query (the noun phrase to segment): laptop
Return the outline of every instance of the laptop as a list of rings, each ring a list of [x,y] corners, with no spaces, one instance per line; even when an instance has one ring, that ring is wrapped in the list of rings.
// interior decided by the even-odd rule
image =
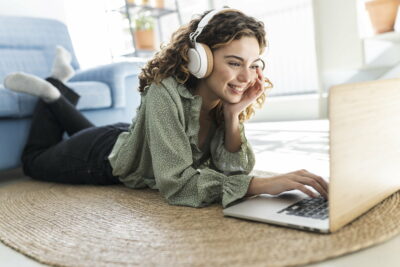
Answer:
[[[329,150],[329,201],[322,198],[311,198],[297,190],[288,191],[277,196],[263,194],[243,199],[224,209],[223,215],[251,220],[322,233],[332,233],[349,223],[400,189],[400,79],[392,79],[333,86],[329,92],[329,127],[330,131]]]

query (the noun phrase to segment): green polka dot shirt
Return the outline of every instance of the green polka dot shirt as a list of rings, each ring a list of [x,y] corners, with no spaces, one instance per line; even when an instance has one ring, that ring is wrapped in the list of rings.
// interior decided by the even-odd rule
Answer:
[[[255,160],[254,154],[245,137],[243,123],[240,127],[242,145],[238,152],[232,153],[226,150],[224,144],[224,124],[218,127],[214,125],[201,151],[198,146],[199,119],[202,100],[200,96],[193,95],[184,85],[177,83],[174,78],[166,78],[159,85],[153,84],[142,93],[140,107],[128,131],[120,134],[109,156],[109,160],[113,170],[113,175],[118,176],[121,182],[130,188],[149,188],[158,189],[169,204],[196,207],[203,207],[216,202],[221,203],[224,207],[246,195],[252,176],[248,175],[254,166]]]

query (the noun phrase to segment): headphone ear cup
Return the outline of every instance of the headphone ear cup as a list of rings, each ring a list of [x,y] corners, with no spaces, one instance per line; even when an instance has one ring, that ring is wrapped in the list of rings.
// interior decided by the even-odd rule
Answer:
[[[209,76],[212,71],[213,65],[213,58],[211,50],[207,45],[200,43],[196,43],[194,48],[190,48],[188,51],[188,56],[189,60],[188,64],[188,68],[191,74],[200,79]]]
[[[207,45],[200,43],[200,44],[203,48],[205,52],[206,56],[207,64],[207,68],[206,72],[204,76],[204,78],[209,76],[211,73],[213,69],[213,55],[211,49]]]
[[[191,74],[198,78],[199,73],[201,66],[201,61],[200,56],[198,52],[195,48],[190,48],[188,51],[188,69]]]

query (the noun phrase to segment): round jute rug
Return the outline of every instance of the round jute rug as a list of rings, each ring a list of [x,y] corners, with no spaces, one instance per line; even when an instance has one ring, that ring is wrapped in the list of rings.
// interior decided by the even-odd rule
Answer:
[[[317,234],[222,216],[222,206],[216,204],[209,207],[199,209],[168,205],[156,190],[135,190],[120,186],[73,186],[39,182],[29,180],[5,186],[0,189],[0,240],[7,245],[24,254],[40,262],[56,266],[274,266],[299,265],[319,261],[358,250],[384,241],[400,233],[400,193],[393,195],[355,221],[334,234]]]

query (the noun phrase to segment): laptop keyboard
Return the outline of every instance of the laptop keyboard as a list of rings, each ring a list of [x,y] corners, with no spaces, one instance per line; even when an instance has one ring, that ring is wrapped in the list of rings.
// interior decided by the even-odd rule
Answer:
[[[324,220],[324,219],[328,218],[328,202],[325,198],[321,197],[316,197],[318,198],[307,198],[300,200],[302,201],[297,202],[290,206],[278,212],[278,213],[282,213],[283,212],[288,215],[292,215],[311,218]]]

